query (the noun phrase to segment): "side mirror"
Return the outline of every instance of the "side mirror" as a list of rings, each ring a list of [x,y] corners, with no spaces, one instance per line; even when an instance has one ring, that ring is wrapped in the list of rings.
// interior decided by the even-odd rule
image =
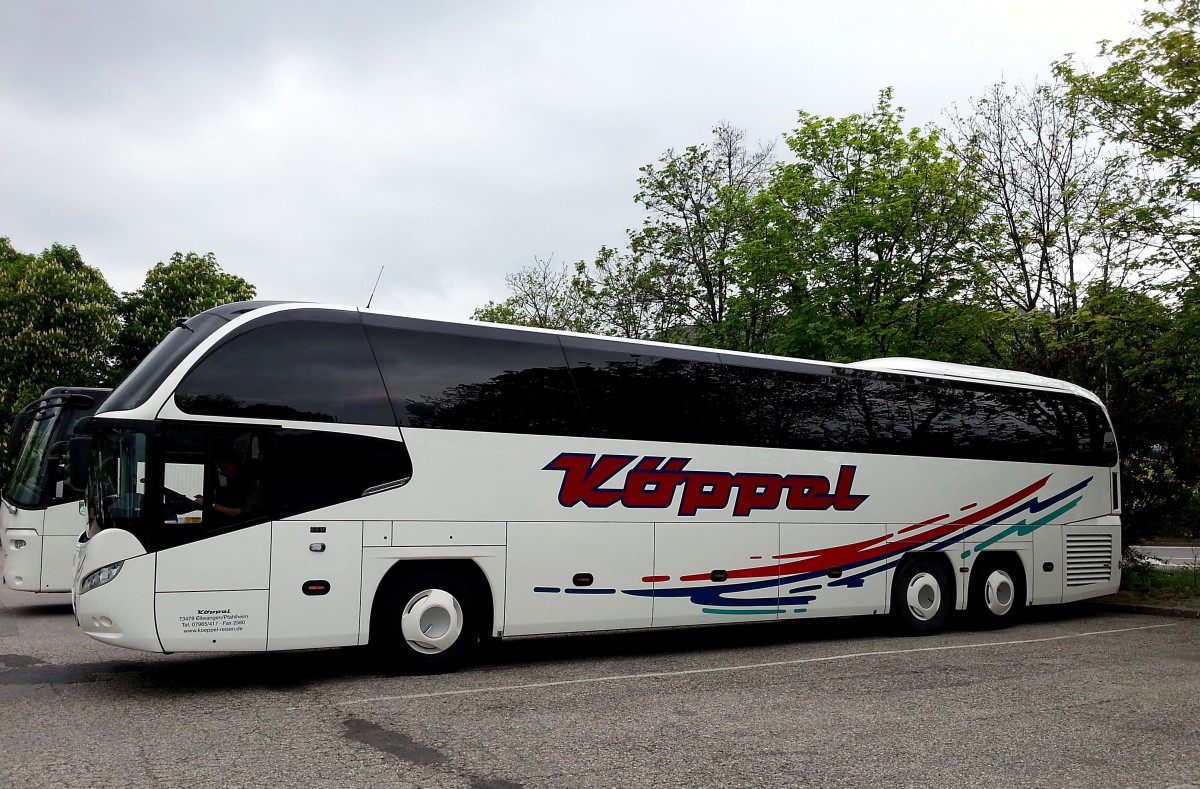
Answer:
[[[33,411],[27,410],[21,411],[16,417],[9,434],[7,442],[7,453],[11,458],[15,458],[25,437],[25,434],[33,418]]]
[[[68,442],[68,483],[70,487],[78,491],[86,491],[90,461],[91,438],[87,436],[72,436]]]

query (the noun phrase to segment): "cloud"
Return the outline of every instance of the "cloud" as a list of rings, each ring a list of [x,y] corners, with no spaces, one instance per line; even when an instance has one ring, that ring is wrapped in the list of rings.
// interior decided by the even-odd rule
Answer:
[[[443,4],[437,7],[384,3],[95,3],[50,1],[6,6],[0,32],[0,118],[0,230],[20,249],[37,251],[53,242],[73,244],[121,290],[136,288],[148,267],[178,251],[214,252],[224,268],[257,284],[261,297],[364,303],[381,265],[387,267],[374,306],[440,317],[467,317],[473,307],[504,296],[503,276],[544,256],[566,261],[592,257],[601,244],[618,245],[641,219],[632,199],[638,168],[666,149],[702,142],[720,120],[746,127],[752,139],[774,138],[794,124],[797,109],[833,116],[869,109],[880,87],[893,85],[913,124],[935,121],[941,109],[981,93],[990,81],[1048,75],[1050,60],[1070,50],[1092,53],[1096,38],[1127,36],[1137,1],[979,4],[944,2],[750,3],[686,2],[579,4],[536,2]]]

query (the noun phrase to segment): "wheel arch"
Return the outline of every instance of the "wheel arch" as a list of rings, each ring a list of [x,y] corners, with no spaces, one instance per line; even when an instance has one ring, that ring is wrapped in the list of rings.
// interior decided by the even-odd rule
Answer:
[[[891,614],[891,604],[892,598],[891,589],[902,569],[910,562],[922,559],[930,559],[941,564],[954,589],[956,599],[954,603],[955,608],[959,608],[959,601],[965,599],[965,589],[957,588],[964,580],[958,578],[959,574],[949,556],[944,551],[910,551],[905,553],[897,560],[893,569],[889,574],[887,588],[887,608],[884,613]]]
[[[405,579],[424,573],[442,573],[460,578],[471,587],[482,610],[480,619],[484,622],[494,622],[495,602],[492,589],[484,570],[471,558],[453,559],[398,559],[386,572],[376,587],[371,602],[371,611],[369,619],[369,630],[365,635],[367,642],[375,630],[377,622],[386,607],[383,603],[387,598],[389,591]]]
[[[902,634],[916,636],[932,635],[944,627],[956,606],[956,591],[959,581],[952,562],[944,551],[912,551],[904,554],[897,561],[889,577],[887,598],[889,602],[888,613],[897,631]]]
[[[1001,549],[1002,550],[987,550],[980,552],[971,565],[970,572],[967,577],[967,589],[971,589],[971,581],[997,568],[1008,570],[1014,582],[1018,584],[1018,597],[1026,606],[1032,603],[1031,597],[1030,568],[1026,566],[1026,561],[1018,551]]]

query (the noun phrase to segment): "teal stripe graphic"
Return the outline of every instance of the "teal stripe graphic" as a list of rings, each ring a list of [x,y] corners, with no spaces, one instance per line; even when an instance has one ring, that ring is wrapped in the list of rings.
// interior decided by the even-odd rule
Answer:
[[[1060,508],[1030,524],[1023,520],[986,540],[974,548],[974,552],[980,552],[1003,539],[1010,536],[1026,536],[1072,509],[1082,500],[1082,495],[1069,502]],[[961,554],[962,560],[970,557],[972,551],[966,551]]]

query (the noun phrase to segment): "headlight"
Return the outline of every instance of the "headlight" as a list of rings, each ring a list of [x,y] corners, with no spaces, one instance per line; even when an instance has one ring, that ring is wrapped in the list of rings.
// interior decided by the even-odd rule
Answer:
[[[123,565],[123,560],[115,563],[102,567],[92,572],[84,578],[80,585],[79,594],[83,594],[92,589],[105,585],[114,579],[119,573]]]

